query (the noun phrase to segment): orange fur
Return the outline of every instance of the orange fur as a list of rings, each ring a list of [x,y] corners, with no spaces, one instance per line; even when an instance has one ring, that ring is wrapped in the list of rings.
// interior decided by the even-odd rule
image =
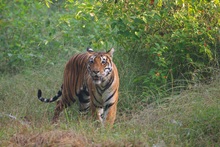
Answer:
[[[57,103],[54,114],[53,121],[56,122],[62,110],[76,101],[79,101],[80,111],[88,110],[90,106],[93,116],[100,120],[103,125],[108,124],[113,125],[116,117],[117,106],[118,100],[119,78],[117,69],[115,65],[112,60],[114,49],[112,49],[107,52],[95,52],[91,49],[87,49],[87,53],[83,53],[75,55],[67,62],[64,72],[64,79],[62,89],[62,97]],[[37,97],[44,102],[50,102],[54,101],[59,97],[55,96],[51,101],[41,97],[41,90]]]

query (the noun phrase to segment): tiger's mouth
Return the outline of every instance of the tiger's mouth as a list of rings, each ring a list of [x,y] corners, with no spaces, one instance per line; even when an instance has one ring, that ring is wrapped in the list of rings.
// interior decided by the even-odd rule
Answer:
[[[103,77],[99,76],[96,75],[92,77],[94,83],[96,84],[100,84],[102,80],[102,78]]]
[[[101,76],[99,76],[95,75],[94,77],[93,75],[93,80],[101,80]]]

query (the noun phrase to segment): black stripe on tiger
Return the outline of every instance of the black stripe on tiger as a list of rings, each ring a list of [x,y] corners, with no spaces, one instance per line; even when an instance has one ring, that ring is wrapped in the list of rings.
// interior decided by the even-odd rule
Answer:
[[[109,81],[104,87],[100,87],[99,85],[96,85],[96,89],[97,93],[101,96],[112,84],[114,80],[114,77],[111,77]]]
[[[83,109],[78,110],[81,112],[89,111],[87,110],[91,107],[89,106]]]
[[[101,95],[102,97],[102,93],[105,91],[103,90],[97,85],[96,86],[96,90],[100,97]]]
[[[117,90],[117,89],[112,93],[113,94],[109,96],[105,101],[106,102],[108,102],[115,94]]]
[[[90,102],[89,93],[87,89],[86,88],[85,86],[84,88],[82,88],[80,92],[77,94],[76,95],[78,98],[80,103],[89,103]]]
[[[104,89],[102,90],[104,91],[109,88],[112,84],[114,80],[114,79],[113,75],[107,84],[106,84]]]
[[[93,101],[92,100],[92,104],[96,107],[94,108],[98,108],[102,109],[104,107],[95,105]]]
[[[116,103],[111,103],[107,104],[104,108],[104,112],[108,110],[109,108],[115,104]]]
[[[97,99],[94,94],[95,93],[92,93],[95,100],[99,105],[101,105],[103,104],[99,101]]]
[[[38,93],[38,99],[43,102],[48,103],[56,101],[62,94],[62,92],[63,91],[59,90],[56,95],[52,98],[48,99],[42,97],[42,92],[39,88]]]

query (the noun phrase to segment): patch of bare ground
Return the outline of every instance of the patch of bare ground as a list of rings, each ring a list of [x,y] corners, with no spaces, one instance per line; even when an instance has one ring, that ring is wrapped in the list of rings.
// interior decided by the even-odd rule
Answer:
[[[52,131],[39,133],[30,133],[32,134],[26,133],[22,133],[14,134],[12,138],[11,138],[9,142],[9,146],[23,146],[21,147],[28,146],[46,146],[50,147],[55,146],[64,146],[79,147],[83,147],[89,145],[87,144],[92,144],[92,142],[88,140],[87,139],[87,138],[81,135],[75,133],[71,131],[67,131],[56,130]]]

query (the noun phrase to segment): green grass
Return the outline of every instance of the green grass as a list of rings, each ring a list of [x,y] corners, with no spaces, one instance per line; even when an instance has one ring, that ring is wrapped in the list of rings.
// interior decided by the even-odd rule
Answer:
[[[4,146],[72,146],[70,145],[79,146],[150,146],[154,145],[163,146],[216,146],[220,145],[220,95],[219,91],[220,87],[220,81],[218,77],[212,84],[208,85],[197,86],[190,90],[185,91],[178,95],[166,97],[164,102],[159,104],[157,103],[148,104],[143,101],[138,102],[142,97],[135,88],[133,90],[125,84],[128,79],[134,77],[134,75],[121,77],[121,84],[117,118],[113,129],[101,128],[88,116],[80,116],[76,104],[64,111],[61,115],[58,125],[51,125],[50,123],[56,103],[48,104],[41,103],[37,98],[37,89],[40,88],[43,90],[43,95],[47,97],[52,96],[56,93],[62,82],[63,64],[53,66],[49,69],[27,70],[19,74],[11,76],[3,74],[0,78],[0,144]],[[10,114],[16,118],[9,117]]]

